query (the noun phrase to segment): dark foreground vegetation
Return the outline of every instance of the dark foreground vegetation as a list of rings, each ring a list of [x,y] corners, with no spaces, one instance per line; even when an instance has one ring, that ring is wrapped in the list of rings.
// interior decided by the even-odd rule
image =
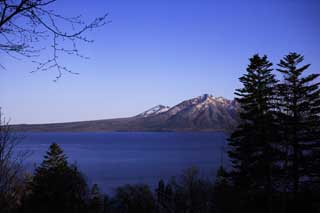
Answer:
[[[72,165],[67,162],[67,158],[59,146],[53,142],[46,154],[42,163],[37,167],[32,175],[27,175],[22,172],[20,159],[23,159],[24,153],[17,156],[13,152],[18,139],[1,118],[0,133],[0,213],[14,212],[47,213],[79,213],[83,212],[94,213],[106,212],[169,213],[175,212],[180,213],[233,213],[237,212],[254,213],[286,213],[297,212],[320,213],[320,105],[319,74],[306,74],[306,70],[311,65],[300,65],[304,57],[295,53],[290,53],[281,60],[276,71],[283,76],[279,81],[273,72],[272,65],[266,56],[255,55],[251,58],[246,73],[240,78],[243,88],[236,90],[237,100],[241,106],[240,114],[241,122],[238,127],[230,136],[228,153],[233,167],[225,169],[221,164],[216,177],[201,178],[196,168],[188,169],[179,177],[166,182],[160,180],[157,188],[153,191],[146,185],[127,185],[118,188],[112,197],[100,193],[98,185],[88,186],[86,180],[76,165]]]

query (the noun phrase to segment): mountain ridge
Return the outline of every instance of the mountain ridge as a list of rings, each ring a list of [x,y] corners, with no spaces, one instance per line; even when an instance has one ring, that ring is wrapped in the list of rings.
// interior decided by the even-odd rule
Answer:
[[[13,129],[16,131],[53,132],[98,132],[127,131],[228,131],[236,127],[239,120],[238,116],[239,104],[234,100],[229,100],[222,97],[215,97],[209,94],[205,94],[200,96],[180,102],[172,107],[166,106],[161,104],[151,108],[135,116],[124,118],[105,119],[97,120],[71,122],[44,124],[29,124],[13,125]]]

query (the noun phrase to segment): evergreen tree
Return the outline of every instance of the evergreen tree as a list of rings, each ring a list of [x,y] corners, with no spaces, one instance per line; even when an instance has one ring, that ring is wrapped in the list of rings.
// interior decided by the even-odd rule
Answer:
[[[225,170],[223,166],[220,166],[217,172],[215,183],[215,187],[223,188],[228,187],[230,183],[229,184],[228,174],[226,170]]]
[[[31,192],[27,199],[27,211],[35,213],[45,212],[50,213],[62,212],[75,213],[84,212],[86,208],[85,202],[87,198],[87,192],[86,183],[82,175],[78,170],[76,166],[68,165],[67,159],[62,150],[57,144],[53,143],[50,147],[44,158],[44,160],[40,166],[36,169],[34,177],[30,184],[30,190]]]
[[[156,189],[157,197],[157,201],[160,206],[164,206],[166,204],[164,204],[166,199],[165,190],[165,184],[163,180],[161,179],[158,183],[158,188]]]
[[[98,185],[96,184],[94,184],[91,190],[90,197],[89,209],[91,213],[101,213],[103,210],[103,202]]]
[[[319,87],[320,83],[316,81],[320,74],[315,74],[305,75],[306,70],[309,68],[310,64],[300,65],[304,59],[302,55],[295,53],[290,53],[282,59],[278,65],[280,69],[276,69],[283,75],[283,82],[279,84],[280,116],[282,131],[283,146],[285,151],[283,160],[284,162],[284,180],[289,190],[296,194],[300,191],[302,186],[313,184],[313,186],[319,185],[319,182],[316,185],[311,183],[319,181],[320,174],[320,157],[319,153],[320,147],[320,91]]]
[[[237,203],[237,201],[234,197],[234,193],[230,184],[229,177],[228,173],[227,172],[224,168],[223,166],[220,166],[217,172],[217,173],[214,185],[214,199],[215,209],[217,212],[221,212],[225,213],[234,212],[238,211],[236,203]],[[229,204],[232,203],[232,205]]]
[[[165,188],[165,190],[166,200],[165,198],[166,207],[170,213],[171,211],[172,213],[173,205],[173,190],[171,184],[167,184]]]
[[[67,157],[64,155],[62,150],[58,144],[54,143],[52,143],[49,148],[49,149],[44,157],[44,159],[41,165],[37,170],[38,173],[41,173],[40,169],[41,170],[49,171],[47,170],[65,169],[67,166]]]
[[[254,193],[262,192],[269,197],[269,211],[271,211],[271,198],[273,187],[273,172],[275,169],[275,152],[277,132],[276,123],[274,117],[275,102],[274,100],[275,94],[274,87],[277,81],[272,73],[272,63],[269,62],[266,56],[261,57],[256,54],[250,59],[250,64],[248,65],[246,74],[240,78],[243,88],[237,89],[235,93],[238,97],[237,100],[240,104],[241,108],[240,113],[241,123],[236,131],[233,132],[229,139],[229,144],[231,149],[228,153],[231,159],[233,168],[231,175],[234,185],[239,189],[250,195]],[[251,199],[247,197],[245,200]]]

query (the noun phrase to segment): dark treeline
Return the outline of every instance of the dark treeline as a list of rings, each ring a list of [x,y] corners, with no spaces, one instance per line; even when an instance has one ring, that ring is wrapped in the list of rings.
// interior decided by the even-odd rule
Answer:
[[[244,86],[236,91],[237,100],[240,104],[240,122],[238,128],[230,135],[229,142],[228,154],[232,164],[232,168],[225,168],[221,164],[216,177],[200,178],[197,168],[191,168],[182,173],[182,175],[167,182],[160,180],[156,189],[152,190],[146,185],[126,185],[118,188],[114,196],[110,197],[100,192],[98,185],[88,186],[85,178],[75,165],[69,164],[61,148],[56,144],[52,144],[46,154],[42,163],[35,169],[34,174],[26,176],[17,169],[18,163],[11,157],[12,152],[8,153],[8,145],[12,139],[6,125],[0,125],[0,212],[35,213],[59,213],[63,212],[74,213],[130,212],[145,213],[233,213],[238,212],[251,213],[286,213],[297,212],[320,213],[320,103],[319,74],[308,74],[307,70],[310,65],[303,65],[303,56],[296,53],[290,53],[278,63],[276,70],[266,56],[255,55],[251,58],[245,74],[239,80]],[[9,146],[11,151],[15,146]]]
[[[228,177],[231,182],[232,192],[235,192],[236,201],[234,205],[242,212],[319,212],[320,208],[319,192],[320,180],[320,169],[319,165],[320,155],[320,105],[319,74],[307,74],[306,71],[310,64],[302,65],[304,57],[296,53],[290,53],[283,58],[278,65],[277,71],[281,79],[277,79],[273,71],[272,64],[266,56],[255,55],[251,58],[245,74],[240,78],[243,88],[236,90],[237,99],[241,106],[240,116],[241,122],[237,130],[233,132],[229,140],[230,149],[229,154],[233,166]]]

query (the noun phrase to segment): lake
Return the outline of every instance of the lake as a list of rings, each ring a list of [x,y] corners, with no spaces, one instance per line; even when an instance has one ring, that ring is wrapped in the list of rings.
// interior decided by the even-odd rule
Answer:
[[[25,162],[27,168],[32,169],[35,165],[41,163],[43,156],[52,142],[58,143],[63,149],[70,163],[76,163],[81,170],[85,175],[90,184],[97,183],[104,192],[112,193],[116,187],[126,184],[149,184],[152,188],[155,187],[160,179],[168,180],[173,176],[179,176],[183,170],[193,166],[198,167],[202,176],[214,179],[217,168],[221,165],[221,159],[226,163],[227,159],[223,150],[227,143],[226,141],[227,135],[221,132],[195,132],[191,133],[181,132],[114,132],[110,133],[24,133],[25,138],[22,143],[18,146],[18,150],[29,150],[32,154]]]

